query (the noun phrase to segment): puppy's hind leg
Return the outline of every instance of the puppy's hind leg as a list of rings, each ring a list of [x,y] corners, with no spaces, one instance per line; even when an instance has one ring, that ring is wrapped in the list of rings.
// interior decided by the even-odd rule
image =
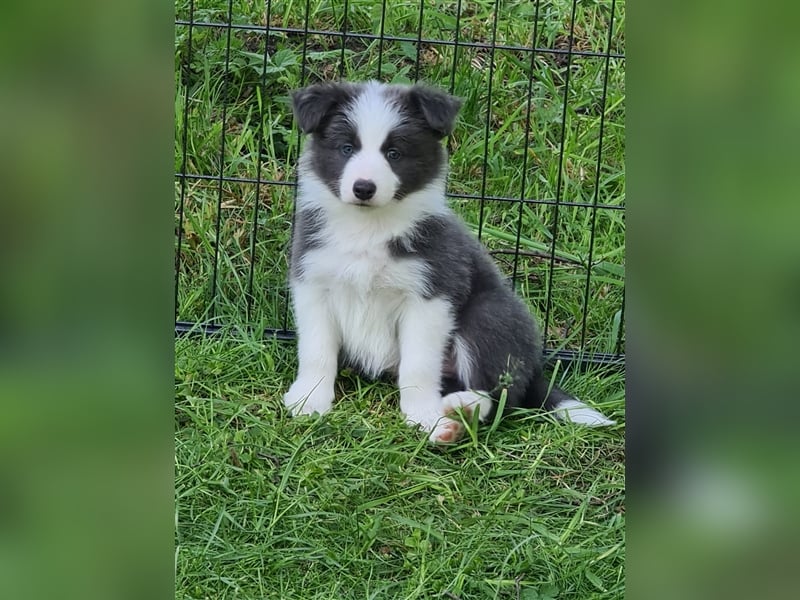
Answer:
[[[445,415],[452,415],[455,411],[460,409],[468,418],[471,418],[475,411],[478,410],[478,422],[485,423],[494,412],[494,403],[491,397],[487,392],[467,390],[465,391],[459,391],[448,394],[443,397],[443,410]]]
[[[482,423],[486,422],[493,412],[494,404],[491,398],[486,392],[467,390],[449,393],[442,398],[442,411],[445,416],[431,434],[431,440],[437,443],[449,443],[454,442],[461,438],[464,432],[464,425],[455,412],[460,410],[467,419],[471,419],[474,413],[478,410],[478,420]]]

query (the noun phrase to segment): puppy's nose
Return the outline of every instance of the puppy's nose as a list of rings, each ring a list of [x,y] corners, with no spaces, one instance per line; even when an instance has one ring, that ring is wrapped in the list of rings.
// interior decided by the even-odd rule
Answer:
[[[372,180],[359,179],[354,182],[353,189],[354,195],[359,199],[365,201],[371,199],[374,195],[376,191],[376,185]]]

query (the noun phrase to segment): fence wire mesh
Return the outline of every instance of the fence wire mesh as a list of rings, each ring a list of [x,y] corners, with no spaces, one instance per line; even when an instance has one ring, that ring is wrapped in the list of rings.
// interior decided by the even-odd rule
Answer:
[[[427,81],[465,99],[458,126],[447,142],[452,157],[448,193],[452,205],[480,237],[541,322],[550,357],[584,363],[621,363],[624,356],[624,205],[624,1],[537,0],[472,2],[429,0],[401,3],[342,0],[268,1],[192,0],[178,3],[175,22],[176,224],[175,285],[176,333],[212,333],[228,328],[247,328],[289,341],[294,336],[287,283],[287,251],[293,216],[296,162],[302,139],[292,121],[288,93],[314,81],[376,79],[388,82]]]

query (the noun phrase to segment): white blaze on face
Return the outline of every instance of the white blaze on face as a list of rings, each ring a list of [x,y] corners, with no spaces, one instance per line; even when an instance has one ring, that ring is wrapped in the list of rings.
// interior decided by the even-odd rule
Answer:
[[[343,202],[356,204],[363,202],[354,195],[353,187],[356,181],[365,180],[373,182],[376,187],[374,197],[368,202],[374,206],[384,206],[391,202],[400,185],[400,180],[391,168],[381,148],[389,133],[402,122],[401,115],[383,95],[377,85],[369,84],[348,111],[348,118],[355,127],[361,146],[352,156],[344,168],[340,182],[340,197]]]

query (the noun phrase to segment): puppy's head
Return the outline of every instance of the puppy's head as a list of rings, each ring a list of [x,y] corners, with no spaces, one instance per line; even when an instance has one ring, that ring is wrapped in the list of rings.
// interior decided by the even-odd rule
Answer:
[[[404,197],[437,181],[443,183],[446,170],[446,156],[441,140],[452,131],[462,101],[439,90],[421,85],[405,86],[370,82],[362,84],[318,84],[294,92],[292,96],[293,111],[301,131],[312,136],[306,147],[310,168],[341,202],[358,206],[375,208],[402,201]]]

